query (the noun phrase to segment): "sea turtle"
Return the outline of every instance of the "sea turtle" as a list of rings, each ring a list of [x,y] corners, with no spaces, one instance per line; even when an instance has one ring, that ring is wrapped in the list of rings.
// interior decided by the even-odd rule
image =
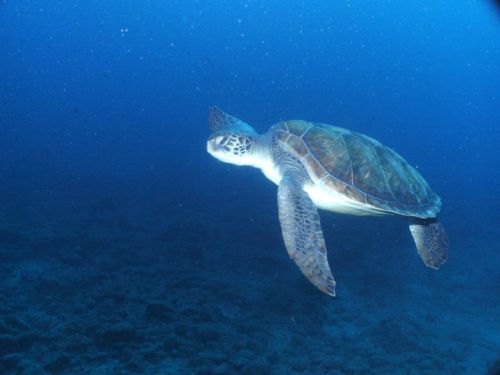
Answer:
[[[335,126],[299,120],[282,121],[272,126],[266,134],[260,135],[248,124],[222,111],[215,106],[209,110],[209,124],[212,132],[207,143],[207,152],[223,162],[260,168],[266,177],[278,185],[278,209],[284,243],[288,253],[309,281],[326,294],[335,296],[335,282],[328,263],[326,248],[317,208],[354,215],[374,215],[389,214],[409,217],[409,226],[419,254],[426,266],[437,270],[447,259],[448,240],[445,231],[436,218],[441,206],[441,200],[431,189],[423,177],[396,152],[368,136]]]

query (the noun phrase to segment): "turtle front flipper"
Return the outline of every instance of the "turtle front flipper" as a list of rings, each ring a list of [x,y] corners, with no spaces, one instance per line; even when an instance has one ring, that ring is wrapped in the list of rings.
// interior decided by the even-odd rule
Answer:
[[[425,219],[411,218],[409,227],[417,248],[419,254],[426,266],[437,270],[448,258],[448,238],[443,227],[435,218],[431,219]]]
[[[284,175],[278,187],[278,202],[279,216],[284,240],[288,253],[309,281],[326,294],[335,296],[335,282],[330,269],[327,258],[327,253],[319,216],[317,209],[311,199],[303,189],[303,176],[291,173]]]

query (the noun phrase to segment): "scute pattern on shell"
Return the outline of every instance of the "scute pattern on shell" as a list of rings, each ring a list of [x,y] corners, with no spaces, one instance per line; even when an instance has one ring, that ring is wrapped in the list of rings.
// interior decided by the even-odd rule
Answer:
[[[272,128],[284,148],[303,163],[312,180],[351,198],[380,210],[404,215],[424,218],[437,216],[441,205],[440,198],[432,191],[424,178],[398,154],[374,139],[362,134],[326,124],[313,123],[300,120],[280,122]]]

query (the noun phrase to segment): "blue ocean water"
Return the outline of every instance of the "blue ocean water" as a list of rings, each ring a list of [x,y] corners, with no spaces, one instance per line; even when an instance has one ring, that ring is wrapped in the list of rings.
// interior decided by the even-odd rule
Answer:
[[[5,0],[0,3],[0,331],[0,374],[496,374],[500,372],[500,196],[500,11],[495,1],[353,1],[299,0],[72,1]],[[330,261],[337,283],[337,297],[325,296],[307,281],[287,254],[282,239],[276,204],[276,187],[257,170],[220,163],[206,153],[208,107],[215,105],[253,125],[261,133],[280,120],[299,119],[328,123],[365,133],[400,152],[422,174],[444,202],[440,218],[450,238],[449,261],[438,271],[427,269],[419,259],[404,219],[393,217],[356,217],[320,211]]]

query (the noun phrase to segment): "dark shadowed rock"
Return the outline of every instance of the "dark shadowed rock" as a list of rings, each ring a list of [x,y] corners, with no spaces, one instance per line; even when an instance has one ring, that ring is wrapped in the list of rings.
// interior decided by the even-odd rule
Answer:
[[[102,349],[109,348],[113,348],[117,346],[129,345],[138,344],[143,342],[143,338],[137,333],[137,331],[131,328],[119,328],[115,329],[111,329],[107,330],[100,334],[95,337],[95,342],[98,347]]]
[[[146,308],[145,315],[145,319],[149,321],[159,321],[165,323],[172,323],[175,319],[175,311],[169,307],[165,305],[161,304],[149,304]]]
[[[65,373],[68,368],[71,364],[70,358],[64,355],[61,355],[55,360],[51,362],[44,366],[44,369],[48,372],[52,374],[60,374]]]
[[[40,341],[40,337],[31,333],[26,335],[14,336],[8,335],[4,335],[0,336],[0,356],[9,353],[17,353],[24,352],[28,351],[31,347]]]

